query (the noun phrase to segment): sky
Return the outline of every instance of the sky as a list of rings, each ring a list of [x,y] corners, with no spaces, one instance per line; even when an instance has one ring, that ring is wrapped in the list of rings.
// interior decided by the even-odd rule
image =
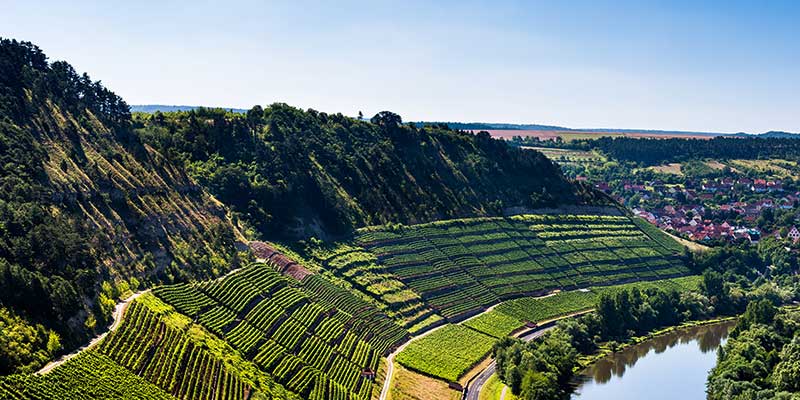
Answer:
[[[53,60],[65,60],[123,97],[130,104],[200,105],[245,108],[277,102],[354,116],[361,110],[368,117],[381,110],[392,110],[408,121],[438,121],[536,123],[581,128],[621,128],[761,133],[769,130],[800,131],[800,2],[796,1],[492,1],[235,1],[64,1],[0,0],[0,36],[34,42]]]

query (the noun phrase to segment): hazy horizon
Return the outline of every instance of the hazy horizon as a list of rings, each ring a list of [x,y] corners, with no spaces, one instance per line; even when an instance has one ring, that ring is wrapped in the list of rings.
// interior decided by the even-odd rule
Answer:
[[[0,36],[34,42],[55,60],[65,60],[104,83],[131,104],[203,104],[242,108],[278,102],[329,112],[371,115],[380,110],[391,110],[413,121],[494,121],[575,127],[720,132],[800,131],[799,92],[800,30],[794,22],[800,6],[790,1],[765,4],[672,2],[660,5],[642,5],[636,2],[591,2],[563,3],[413,2],[396,9],[391,3],[234,2],[222,6],[201,2],[188,7],[172,2],[138,2],[122,8],[101,2],[66,3],[45,1],[6,4],[0,19]]]

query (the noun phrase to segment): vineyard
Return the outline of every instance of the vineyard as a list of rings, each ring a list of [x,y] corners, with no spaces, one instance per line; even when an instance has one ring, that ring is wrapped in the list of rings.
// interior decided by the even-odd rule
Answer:
[[[397,360],[407,368],[450,381],[455,381],[487,355],[492,343],[498,339],[509,335],[514,331],[524,327],[527,322],[538,323],[593,308],[601,294],[615,292],[636,287],[642,290],[652,287],[682,292],[698,289],[701,280],[700,276],[687,276],[656,281],[638,282],[565,292],[543,297],[526,297],[503,302],[490,311],[458,324],[448,325],[410,344],[398,355]]]
[[[229,345],[205,331],[183,315],[175,313],[173,308],[146,294],[131,303],[120,328],[109,334],[98,346],[84,351],[45,375],[14,375],[0,379],[0,398],[17,399],[117,398],[139,399],[234,400],[253,397],[257,393],[276,399],[295,398],[254,365],[242,359]]]
[[[47,375],[16,375],[0,378],[0,398],[10,400],[36,399],[47,400],[78,399],[123,398],[130,399],[173,399],[175,398],[158,387],[115,363],[112,359],[93,351],[89,351],[74,357]]]
[[[136,371],[141,377],[181,399],[237,399],[246,398],[251,391],[250,386],[241,381],[236,374],[230,372],[221,359],[202,347],[195,344],[182,330],[172,328],[157,314],[151,311],[142,302],[134,302],[130,307],[121,329],[115,332],[101,344],[97,351],[113,360],[130,371]]]
[[[477,363],[488,355],[496,339],[461,325],[448,325],[412,343],[397,356],[397,361],[404,366],[431,376],[454,382]]]
[[[407,333],[390,319],[366,302],[315,274],[308,274],[300,281],[282,275],[267,263],[256,263],[222,279],[200,283],[165,286],[155,289],[155,294],[180,312],[193,318],[206,328],[221,337],[290,390],[310,399],[344,399],[348,398],[369,399],[375,386],[371,379],[378,366],[381,356],[407,338]]]
[[[519,320],[519,326],[523,325],[526,321],[537,322],[551,319],[594,307],[602,293],[614,293],[621,290],[635,287],[644,290],[651,287],[682,292],[698,289],[701,278],[698,275],[689,276],[650,282],[638,282],[612,286],[594,287],[587,291],[573,291],[559,293],[553,296],[538,298],[523,298],[510,300],[495,307],[492,311],[467,322],[468,325],[482,318],[498,318],[491,315],[500,314]]]
[[[363,292],[375,298],[378,302],[387,306],[387,312],[412,333],[418,330],[443,322],[443,318],[424,302],[421,297],[390,272],[383,265],[379,264],[375,255],[361,247],[345,243],[337,243],[323,247],[312,247],[308,249],[310,257],[327,269],[341,276]]]
[[[444,221],[398,228],[367,228],[360,230],[352,247],[329,259],[328,265],[333,265],[352,282],[358,283],[370,293],[385,300],[396,294],[400,303],[428,318],[431,313],[404,289],[410,288],[437,314],[451,321],[460,321],[506,299],[542,294],[556,289],[567,290],[584,287],[637,281],[662,279],[685,275],[688,271],[680,257],[683,247],[663,233],[624,216],[596,215],[519,215],[505,218],[481,218]]]

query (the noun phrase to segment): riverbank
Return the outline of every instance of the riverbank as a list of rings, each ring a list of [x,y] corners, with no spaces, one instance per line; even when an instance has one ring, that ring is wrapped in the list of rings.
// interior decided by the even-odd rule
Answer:
[[[595,378],[594,374],[598,371],[592,371],[599,363],[605,368],[609,368],[608,363],[619,369],[613,372],[605,371],[608,377],[614,376],[618,378],[622,372],[633,367],[634,360],[650,351],[639,350],[636,346],[641,346],[650,343],[656,347],[660,346],[651,343],[674,334],[688,334],[694,329],[703,329],[717,325],[732,324],[738,317],[723,317],[718,318],[691,321],[653,331],[645,335],[633,337],[626,341],[618,344],[612,349],[608,342],[602,344],[599,350],[590,355],[579,357],[579,364],[574,370],[573,384],[576,388],[583,384],[583,380],[588,376]],[[483,400],[509,400],[515,398],[505,384],[499,380],[495,373],[485,379],[482,390],[471,398]],[[672,347],[673,343],[661,348],[664,349]],[[614,357],[622,358],[620,360],[609,360]],[[634,353],[625,355],[629,351]],[[503,395],[503,388],[505,388],[505,395]],[[639,351],[644,351],[640,356]],[[605,373],[600,373],[601,377]]]
[[[703,320],[689,321],[676,325],[657,330],[642,336],[638,336],[632,337],[626,341],[618,343],[616,347],[612,349],[608,342],[602,344],[597,352],[588,356],[583,356],[579,358],[579,366],[573,370],[577,373],[584,370],[600,360],[614,353],[622,351],[629,347],[672,333],[676,331],[700,326],[716,324],[736,320],[738,316],[732,316]]]

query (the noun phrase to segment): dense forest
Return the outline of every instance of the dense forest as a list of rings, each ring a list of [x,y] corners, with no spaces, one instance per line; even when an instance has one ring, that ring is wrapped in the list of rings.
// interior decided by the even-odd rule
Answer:
[[[800,312],[797,308],[781,310],[768,300],[749,303],[746,311],[740,318],[729,340],[718,353],[718,365],[711,371],[708,381],[708,398],[713,400],[722,399],[796,399],[800,390]]]
[[[195,179],[266,237],[330,237],[350,232],[354,227],[390,223],[416,223],[447,218],[501,214],[505,206],[546,207],[577,203],[591,194],[581,193],[561,175],[560,169],[540,153],[514,149],[484,133],[474,134],[450,130],[440,126],[419,128],[411,124],[403,125],[400,117],[390,112],[379,113],[369,122],[313,110],[304,111],[281,103],[262,108],[258,105],[243,115],[214,109],[135,115],[134,125],[140,138],[186,168]]]
[[[215,276],[237,264],[235,228],[227,221],[224,210],[184,173],[139,140],[132,132],[129,108],[122,99],[85,74],[79,76],[67,62],[48,63],[46,56],[33,44],[3,39],[0,43],[0,327],[3,333],[0,345],[0,373],[33,371],[62,348],[71,348],[105,326],[118,296],[155,282]]]
[[[696,159],[750,159],[773,158],[796,159],[800,154],[800,140],[787,138],[728,138],[718,137],[711,139],[686,139],[680,138],[658,139],[619,137],[603,137],[598,139],[577,140],[563,146],[587,150],[595,147],[616,160],[640,163],[644,165],[656,165],[672,162],[680,162]]]

